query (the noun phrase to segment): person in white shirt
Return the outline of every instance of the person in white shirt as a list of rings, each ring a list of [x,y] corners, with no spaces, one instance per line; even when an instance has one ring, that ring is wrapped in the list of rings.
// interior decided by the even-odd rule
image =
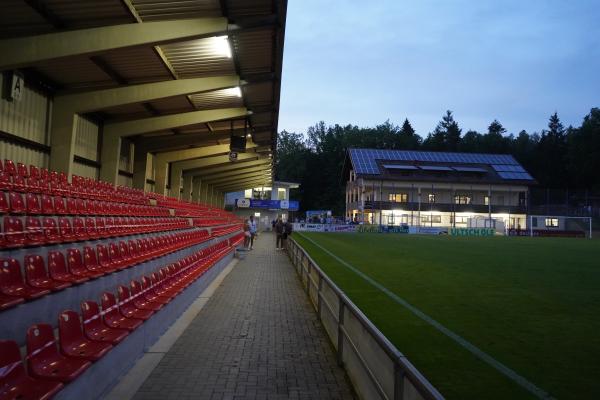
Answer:
[[[251,215],[249,220],[248,221],[248,226],[250,234],[250,245],[249,249],[252,250],[254,241],[257,231],[257,225],[253,215]]]

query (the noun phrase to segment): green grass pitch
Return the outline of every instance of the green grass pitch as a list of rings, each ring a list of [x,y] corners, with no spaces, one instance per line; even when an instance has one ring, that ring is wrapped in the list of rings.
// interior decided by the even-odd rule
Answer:
[[[356,268],[554,397],[560,399],[600,399],[600,240],[556,238],[533,238],[422,236],[396,234],[296,233],[294,237],[321,267],[371,320],[448,399],[526,399],[535,397],[397,303],[385,294],[303,237],[305,235]]]

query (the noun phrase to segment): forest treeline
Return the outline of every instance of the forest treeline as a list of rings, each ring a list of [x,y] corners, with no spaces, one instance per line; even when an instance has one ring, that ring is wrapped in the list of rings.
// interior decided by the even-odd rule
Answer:
[[[309,128],[306,133],[280,132],[278,137],[276,161],[276,180],[298,182],[302,185],[293,196],[301,202],[301,210],[318,209],[332,209],[338,216],[344,213],[344,180],[341,175],[346,151],[350,147],[363,148],[471,152],[484,153],[512,154],[535,178],[541,187],[591,191],[600,194],[600,108],[593,108],[578,127],[564,127],[557,113],[550,115],[547,127],[537,132],[528,133],[524,130],[516,134],[508,133],[499,121],[495,120],[490,123],[487,132],[463,131],[451,111],[447,111],[433,131],[424,138],[417,134],[407,118],[400,127],[388,121],[374,127],[327,125],[322,121]]]

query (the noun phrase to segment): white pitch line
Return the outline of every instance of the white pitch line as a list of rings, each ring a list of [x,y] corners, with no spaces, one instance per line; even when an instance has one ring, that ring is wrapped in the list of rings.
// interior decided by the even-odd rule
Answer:
[[[379,283],[330,251],[308,237],[298,232],[304,238],[322,250],[366,281],[387,295],[397,303],[403,306],[415,315],[432,326],[445,335],[452,339],[461,346],[486,363],[522,387],[540,399],[549,400],[555,399],[550,394],[537,386],[513,370],[449,329],[426,314]]]

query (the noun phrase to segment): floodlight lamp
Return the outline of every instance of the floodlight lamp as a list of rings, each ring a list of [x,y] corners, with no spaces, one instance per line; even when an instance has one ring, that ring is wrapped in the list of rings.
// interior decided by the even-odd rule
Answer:
[[[225,89],[225,94],[228,96],[242,97],[242,95],[241,90],[239,86],[236,86],[236,87]]]
[[[232,57],[231,47],[227,36],[217,36],[212,38],[212,48],[214,53],[219,56],[228,58]]]

